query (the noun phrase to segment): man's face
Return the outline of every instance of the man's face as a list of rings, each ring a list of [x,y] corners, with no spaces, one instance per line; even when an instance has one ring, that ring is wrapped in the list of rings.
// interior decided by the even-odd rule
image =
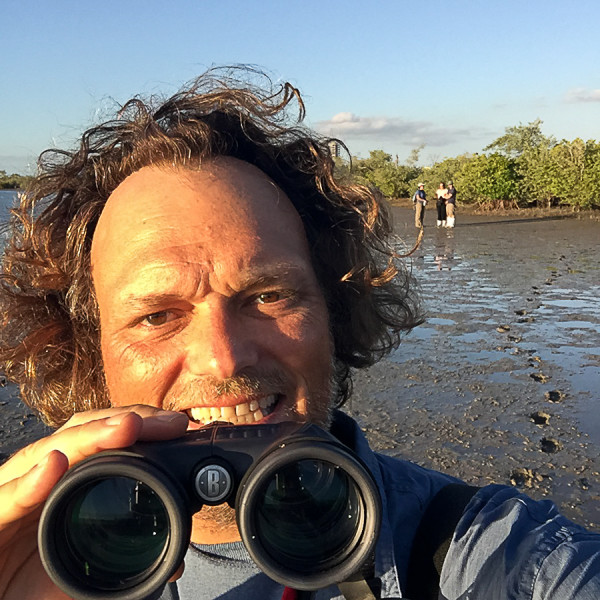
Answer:
[[[143,168],[125,179],[110,197],[99,220],[92,244],[92,276],[100,312],[102,356],[112,405],[145,404],[188,413],[193,429],[216,419],[236,424],[308,419],[325,425],[331,401],[331,342],[325,301],[312,267],[301,219],[286,196],[264,173],[247,163],[227,157],[206,163],[198,170],[154,166]]]

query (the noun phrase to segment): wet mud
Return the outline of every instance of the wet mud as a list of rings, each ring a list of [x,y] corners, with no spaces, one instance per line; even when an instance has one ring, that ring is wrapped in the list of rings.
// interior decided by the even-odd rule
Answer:
[[[423,242],[411,259],[412,270],[419,282],[427,317],[426,322],[411,332],[389,358],[356,377],[355,393],[346,410],[359,420],[374,448],[459,477],[472,484],[502,483],[516,486],[535,498],[551,497],[570,519],[600,531],[600,268],[598,264],[600,222],[574,219],[527,219],[458,215],[455,229],[436,228],[433,213],[428,211]],[[395,209],[396,231],[409,247],[416,236],[411,210]]]
[[[52,429],[46,427],[32,411],[20,401],[18,388],[13,384],[7,383],[4,377],[0,375],[0,465],[16,451],[33,441],[51,433]]]
[[[433,211],[426,212],[425,238],[409,262],[420,286],[428,320],[405,337],[401,347],[381,363],[356,375],[355,394],[345,409],[358,419],[375,449],[453,474],[472,484],[502,483],[515,486],[537,498],[552,497],[570,519],[600,531],[600,268],[598,264],[599,222],[573,219],[527,219],[458,215],[455,229],[436,229]],[[49,432],[20,401],[14,385],[0,386],[0,461],[30,441]],[[412,211],[396,207],[394,212],[400,252],[417,238]]]

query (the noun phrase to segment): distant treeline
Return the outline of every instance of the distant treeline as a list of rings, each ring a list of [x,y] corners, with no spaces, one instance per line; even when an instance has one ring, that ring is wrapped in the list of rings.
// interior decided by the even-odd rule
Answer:
[[[539,119],[526,125],[506,128],[505,134],[484,148],[481,154],[465,154],[438,162],[429,167],[416,166],[422,147],[413,150],[405,164],[400,164],[389,154],[381,150],[373,150],[367,159],[353,158],[351,162],[336,157],[336,166],[339,177],[377,186],[383,194],[391,198],[407,198],[412,196],[421,180],[430,199],[441,182],[453,181],[460,203],[477,205],[481,208],[505,208],[569,206],[575,210],[600,209],[600,144],[594,140],[557,140],[542,134]],[[31,177],[15,174],[9,175],[0,169],[0,189],[17,189],[26,187]]]
[[[414,149],[405,164],[400,164],[382,150],[371,151],[368,159],[353,158],[351,162],[335,159],[339,175],[374,185],[390,198],[404,198],[411,197],[420,181],[424,183],[426,191],[431,199],[440,182],[452,181],[458,192],[458,202],[477,205],[481,208],[516,208],[536,206],[570,206],[575,210],[600,209],[600,143],[593,140],[558,141],[542,134],[540,119],[525,125],[506,128],[505,134],[488,145],[481,154],[466,154],[453,158],[447,158],[429,167],[420,167],[416,164],[422,147]]]
[[[18,174],[14,174],[8,175],[5,170],[0,170],[0,189],[24,189],[32,178],[33,177],[27,176],[23,176]]]

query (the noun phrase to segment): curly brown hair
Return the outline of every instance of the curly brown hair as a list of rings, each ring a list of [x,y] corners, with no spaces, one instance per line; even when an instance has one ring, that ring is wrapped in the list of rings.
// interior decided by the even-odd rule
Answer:
[[[268,78],[258,86],[247,82],[257,73],[246,69],[242,79],[228,70],[210,70],[168,100],[134,98],[123,106],[115,119],[85,131],[76,151],[47,150],[40,157],[38,175],[20,199],[20,205],[12,211],[0,278],[0,305],[3,326],[0,335],[0,367],[9,379],[19,383],[23,400],[54,427],[64,423],[74,412],[109,406],[99,342],[100,326],[90,269],[90,248],[97,220],[110,194],[130,174],[149,164],[195,165],[214,156],[230,156],[253,164],[267,174],[289,197],[302,218],[312,254],[313,265],[327,301],[335,349],[334,359],[339,405],[347,398],[351,387],[351,369],[371,365],[399,344],[401,334],[421,321],[411,274],[397,260],[391,240],[392,229],[387,206],[378,191],[336,179],[328,140],[301,126],[305,108],[298,90],[288,83],[274,87]],[[295,100],[299,114],[295,120],[288,113]]]

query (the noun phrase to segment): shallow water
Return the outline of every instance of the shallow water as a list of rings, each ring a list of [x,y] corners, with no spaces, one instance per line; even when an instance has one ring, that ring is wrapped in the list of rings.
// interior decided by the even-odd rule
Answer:
[[[409,262],[420,286],[427,321],[407,335],[399,349],[383,362],[357,377],[355,397],[348,409],[361,420],[374,447],[459,476],[477,485],[493,482],[510,483],[516,468],[530,469],[538,477],[526,491],[538,496],[551,495],[569,516],[591,527],[600,524],[600,267],[598,261],[600,222],[574,219],[524,220],[463,215],[459,213],[455,230],[436,228],[431,214],[427,215],[424,240]],[[399,252],[411,247],[417,235],[410,210],[395,209],[396,230],[403,243],[398,245]],[[550,436],[560,442],[560,451],[550,456],[542,447],[542,438]],[[546,425],[533,423],[532,414],[541,411],[550,415]]]
[[[14,190],[6,190],[0,189],[0,218],[3,223],[8,215],[8,210],[13,204],[17,198],[18,192]]]
[[[600,444],[600,268],[598,261],[600,222],[569,219],[534,221],[487,220],[483,217],[465,217],[454,230],[428,228],[422,245],[414,257],[413,267],[422,289],[427,313],[431,316],[423,327],[427,334],[416,334],[417,344],[409,336],[406,347],[397,351],[401,361],[405,349],[425,355],[435,354],[435,346],[450,333],[444,329],[451,326],[452,347],[461,350],[458,359],[464,362],[492,359],[499,353],[496,349],[509,336],[521,338],[515,345],[516,349],[532,346],[541,357],[549,370],[561,373],[572,385],[576,385],[573,407],[578,425],[595,443]],[[510,332],[501,335],[494,330],[502,324],[510,324]],[[410,234],[410,228],[401,224],[398,229]]]

